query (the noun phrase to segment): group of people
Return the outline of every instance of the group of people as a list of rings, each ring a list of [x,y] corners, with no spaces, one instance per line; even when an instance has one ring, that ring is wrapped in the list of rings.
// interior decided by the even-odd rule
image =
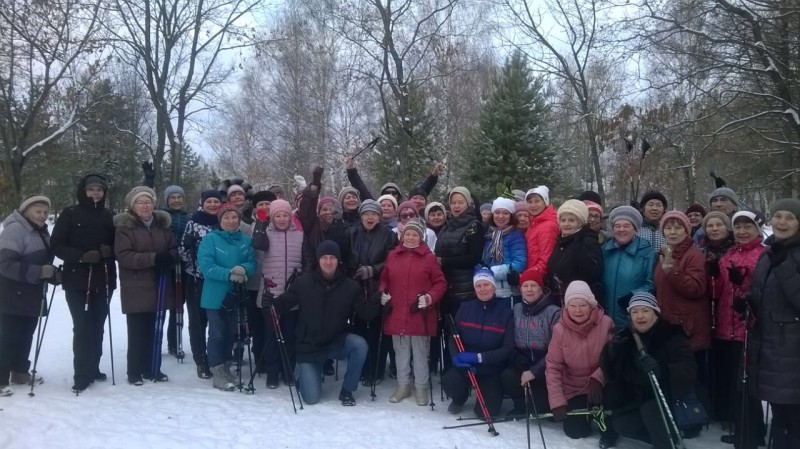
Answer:
[[[735,191],[723,186],[710,193],[709,208],[694,203],[686,211],[670,210],[664,194],[648,190],[636,206],[620,205],[605,213],[601,197],[590,190],[555,207],[544,185],[481,205],[466,186],[451,188],[442,202],[428,201],[442,168],[438,164],[424,181],[404,195],[397,184],[386,183],[375,198],[350,160],[346,171],[350,184],[333,197],[323,195],[322,168],[315,169],[308,185],[301,178],[293,207],[279,187],[256,192],[240,180],[202,192],[197,210],[187,213],[183,189],[171,185],[163,192],[163,210],[157,209],[158,197],[151,187],[137,186],[125,197],[126,210],[114,215],[104,206],[108,186],[104,177],[90,173],[79,182],[76,203],[61,212],[50,235],[45,222],[51,205],[45,196],[30,196],[5,220],[0,245],[0,396],[13,393],[9,385],[42,381],[30,373],[29,355],[37,319],[46,313],[46,284],[62,284],[73,321],[74,391],[78,394],[107,376],[99,370],[105,322],[117,278],[128,331],[127,379],[133,385],[169,379],[161,370],[161,332],[167,320],[168,353],[183,359],[178,319],[187,305],[190,351],[200,379],[212,379],[212,387],[230,392],[240,385],[231,369],[245,354],[238,334],[249,333],[256,372],[265,374],[268,388],[294,384],[307,405],[321,400],[323,376],[334,374],[333,360],[347,361],[339,401],[353,406],[358,385],[374,386],[388,377],[396,379],[393,404],[413,396],[419,406],[429,405],[431,374],[439,367],[451,414],[462,413],[472,387],[481,390],[474,412],[487,420],[500,415],[505,397],[511,397],[509,416],[525,416],[528,404],[562,422],[568,438],[584,438],[593,433],[589,410],[600,407],[610,414],[600,433],[600,447],[613,447],[619,435],[645,441],[657,448],[671,448],[673,433],[663,408],[694,404],[730,431],[721,438],[739,448],[756,448],[767,436],[761,401],[771,404],[774,448],[800,447],[800,199],[782,199],[770,205],[772,235],[764,240],[765,215],[739,206]],[[687,423],[675,412],[680,434],[687,439],[699,434],[704,423]],[[54,256],[64,261],[60,269],[53,265]]]

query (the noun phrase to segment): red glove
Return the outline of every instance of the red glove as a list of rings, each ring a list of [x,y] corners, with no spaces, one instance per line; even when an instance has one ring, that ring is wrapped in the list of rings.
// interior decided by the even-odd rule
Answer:
[[[588,387],[588,391],[587,395],[589,404],[594,404],[601,405],[603,396],[603,387],[595,378],[590,378]]]
[[[551,410],[553,417],[556,421],[562,421],[566,419],[567,415],[567,407],[565,406],[561,406],[555,408]]]

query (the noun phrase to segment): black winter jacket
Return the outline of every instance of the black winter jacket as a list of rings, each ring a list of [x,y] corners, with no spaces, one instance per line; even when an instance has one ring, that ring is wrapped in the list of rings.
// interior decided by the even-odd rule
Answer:
[[[87,175],[78,183],[76,196],[77,204],[64,209],[56,220],[51,237],[51,246],[55,255],[63,261],[63,276],[62,287],[66,290],[75,290],[86,291],[88,286],[93,291],[105,291],[107,281],[109,290],[116,289],[116,266],[113,256],[105,262],[108,280],[104,271],[103,262],[96,264],[81,263],[80,259],[86,251],[99,250],[101,245],[110,245],[113,254],[115,231],[112,212],[105,208],[106,192],[101,200],[95,203],[85,195],[85,182],[87,177],[96,175]],[[89,285],[90,265],[92,269],[91,285]]]
[[[752,354],[748,359],[749,386],[751,395],[761,400],[779,404],[800,404],[800,233],[786,240],[777,242],[771,236],[766,242],[769,246],[761,255],[756,265],[751,286],[755,323],[748,336]]]
[[[342,347],[350,326],[348,321],[355,314],[360,318],[368,321],[374,319],[378,313],[379,304],[364,297],[363,291],[357,282],[347,277],[339,270],[332,280],[326,280],[316,268],[310,272],[301,274],[296,281],[292,283],[287,291],[275,299],[275,307],[279,313],[288,311],[299,306],[299,312],[296,330],[296,357],[298,362],[324,362],[328,357],[328,349]]]
[[[454,313],[461,302],[474,298],[473,277],[475,266],[480,263],[483,252],[485,230],[482,224],[475,214],[473,208],[470,208],[457,217],[449,219],[442,229],[438,232],[435,253],[439,259],[448,284],[448,289],[443,300],[444,313]]]
[[[349,229],[350,244],[349,257],[347,261],[347,275],[352,277],[360,266],[371,266],[373,270],[373,276],[367,283],[369,290],[369,294],[374,294],[377,290],[381,273],[389,253],[398,243],[397,235],[389,228],[378,223],[372,230],[368,231],[361,225]]]
[[[603,304],[602,276],[604,267],[604,263],[602,249],[598,241],[598,233],[584,226],[577,232],[568,236],[559,236],[547,264],[548,268],[548,273],[546,282],[558,303],[563,305],[563,295],[568,285],[575,280],[581,280],[588,283],[599,304]]]
[[[319,244],[325,240],[330,240],[336,243],[340,250],[341,255],[340,260],[349,260],[350,243],[348,230],[350,226],[340,219],[334,219],[330,226],[326,226],[317,214],[317,207],[319,200],[319,188],[311,188],[316,186],[311,185],[304,190],[298,207],[298,214],[305,236],[304,242],[308,247],[312,254],[316,255],[316,250]]]

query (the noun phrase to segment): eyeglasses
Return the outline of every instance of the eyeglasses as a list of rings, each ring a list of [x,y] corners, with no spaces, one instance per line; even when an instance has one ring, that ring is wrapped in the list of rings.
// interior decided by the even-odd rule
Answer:
[[[395,190],[387,190],[383,193],[394,196],[398,196],[399,194],[399,192]]]
[[[401,220],[402,219],[411,219],[416,217],[416,214],[410,213],[406,213],[408,214],[402,214],[399,216]]]
[[[133,204],[139,206],[152,206],[153,204],[153,202],[149,201],[137,201]]]

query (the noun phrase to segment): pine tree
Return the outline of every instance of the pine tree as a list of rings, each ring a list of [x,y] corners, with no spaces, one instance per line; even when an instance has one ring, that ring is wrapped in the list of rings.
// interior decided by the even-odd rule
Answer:
[[[469,143],[467,176],[474,190],[483,198],[491,198],[513,189],[525,189],[540,185],[555,186],[559,181],[555,168],[555,156],[553,140],[548,130],[548,124],[550,109],[545,100],[544,81],[533,76],[522,53],[517,50],[506,62],[492,94],[482,108],[479,126]]]

